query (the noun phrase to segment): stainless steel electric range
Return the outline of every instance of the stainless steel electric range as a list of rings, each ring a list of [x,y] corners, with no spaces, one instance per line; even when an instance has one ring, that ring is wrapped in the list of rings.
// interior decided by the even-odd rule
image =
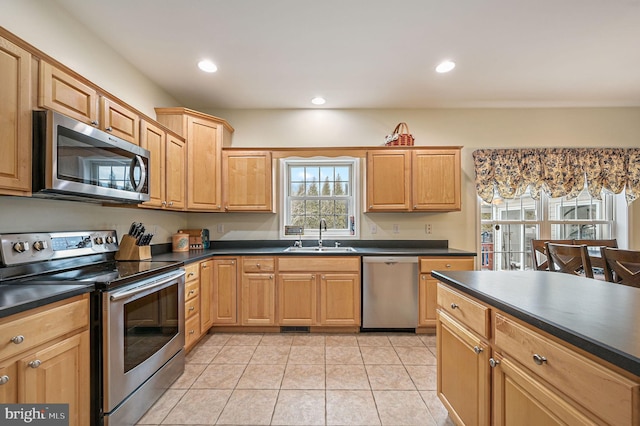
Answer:
[[[114,256],[119,247],[116,231],[106,231],[56,232],[9,234],[0,234],[0,244],[3,266],[0,270],[1,302],[12,309],[25,309],[36,306],[43,296],[55,290],[64,295],[64,288],[91,287],[91,305],[92,423],[98,425],[134,425],[148,409],[184,370],[184,269],[176,262],[136,261],[115,261]]]

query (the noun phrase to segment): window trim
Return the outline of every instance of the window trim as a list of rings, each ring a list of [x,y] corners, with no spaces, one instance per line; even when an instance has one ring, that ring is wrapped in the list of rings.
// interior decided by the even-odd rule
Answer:
[[[300,237],[296,235],[285,235],[285,225],[288,225],[289,213],[287,209],[287,202],[289,190],[288,169],[288,165],[307,165],[311,163],[320,165],[325,164],[348,163],[352,168],[352,178],[351,187],[352,193],[350,206],[353,210],[354,222],[354,233],[352,236],[348,231],[339,232],[328,230],[322,232],[323,239],[341,240],[360,239],[360,222],[359,217],[360,213],[362,192],[361,183],[361,165],[362,159],[357,157],[347,156],[328,157],[324,156],[302,157],[282,157],[279,162],[279,202],[278,224],[279,238],[282,240],[296,240]],[[317,240],[319,237],[319,230],[305,228],[302,236],[302,240]]]

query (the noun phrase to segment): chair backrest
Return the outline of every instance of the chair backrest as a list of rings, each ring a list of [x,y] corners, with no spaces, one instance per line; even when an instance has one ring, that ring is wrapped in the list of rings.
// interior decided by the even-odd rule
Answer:
[[[549,271],[561,272],[576,275],[583,275],[589,278],[594,278],[591,262],[588,253],[586,245],[561,244],[546,242],[545,245],[548,258]]]
[[[593,240],[573,240],[573,245],[580,245],[584,244],[590,247],[606,247],[617,248],[617,239],[595,239]],[[604,260],[596,254],[594,255],[592,252],[591,257],[592,267],[604,269]]]
[[[601,247],[601,256],[604,261],[604,274],[607,281],[631,286],[640,288],[640,251],[623,250],[615,248]]]
[[[550,242],[564,244],[572,244],[573,240],[555,240],[531,239],[532,258],[533,266],[536,270],[549,270],[546,252],[545,242]]]

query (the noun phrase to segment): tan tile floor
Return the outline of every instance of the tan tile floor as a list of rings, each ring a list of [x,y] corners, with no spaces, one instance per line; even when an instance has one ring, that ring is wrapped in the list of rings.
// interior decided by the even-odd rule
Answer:
[[[139,425],[448,425],[453,424],[436,395],[436,377],[435,336],[400,334],[363,334],[354,335],[288,334],[214,334],[206,336],[188,355],[184,373],[140,421]]]

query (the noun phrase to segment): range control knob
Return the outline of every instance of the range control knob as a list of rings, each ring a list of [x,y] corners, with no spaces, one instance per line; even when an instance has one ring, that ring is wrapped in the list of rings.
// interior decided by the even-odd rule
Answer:
[[[33,247],[36,251],[40,251],[48,247],[44,241],[37,241],[33,243]]]
[[[112,236],[107,236],[106,239],[106,243],[109,244],[115,243],[115,238]]]
[[[104,239],[101,237],[96,237],[94,241],[95,241],[95,244],[100,245],[104,244]]]
[[[19,252],[17,253],[22,253],[28,250],[28,243],[24,242],[16,242],[13,246],[14,251]]]

